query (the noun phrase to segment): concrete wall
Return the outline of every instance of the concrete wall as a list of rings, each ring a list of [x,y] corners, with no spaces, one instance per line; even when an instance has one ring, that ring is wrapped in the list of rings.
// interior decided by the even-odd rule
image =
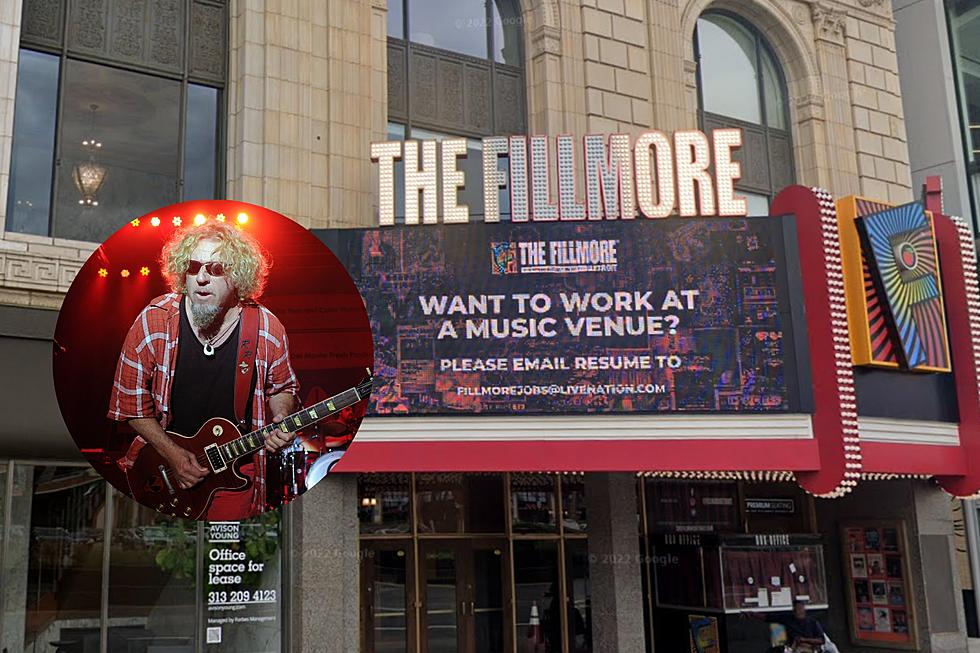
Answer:
[[[895,30],[902,97],[909,136],[909,152],[913,183],[917,193],[926,176],[939,175],[943,177],[945,211],[950,214],[969,218],[970,205],[963,144],[945,10],[943,0],[892,0],[896,25]]]

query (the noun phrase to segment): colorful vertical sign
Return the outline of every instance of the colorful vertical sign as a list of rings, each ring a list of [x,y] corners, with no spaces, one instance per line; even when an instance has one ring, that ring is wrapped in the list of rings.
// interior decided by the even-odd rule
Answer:
[[[949,372],[950,357],[935,237],[930,215],[916,202],[897,207],[850,196],[839,201],[838,206],[852,351],[855,364],[929,372]]]

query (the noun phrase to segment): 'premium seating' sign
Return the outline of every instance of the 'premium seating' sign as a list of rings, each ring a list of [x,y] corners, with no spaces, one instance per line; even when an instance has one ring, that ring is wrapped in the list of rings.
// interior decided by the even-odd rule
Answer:
[[[741,129],[715,129],[710,136],[700,131],[678,131],[671,137],[660,131],[643,132],[633,143],[628,134],[588,135],[583,138],[585,189],[583,202],[576,184],[576,148],[573,136],[520,136],[484,138],[482,142],[483,204],[482,211],[485,222],[500,222],[500,190],[507,190],[510,200],[510,214],[512,222],[535,222],[633,219],[637,216],[660,220],[676,213],[683,217],[704,216],[746,216],[747,200],[734,194],[734,184],[741,176],[741,164],[732,160],[732,151],[742,145]],[[461,138],[438,141],[395,141],[372,143],[371,158],[379,164],[379,224],[395,225],[395,182],[403,183],[405,224],[469,223],[472,208],[458,201],[459,190],[466,185],[466,175],[458,166],[460,158],[468,157],[467,139]],[[395,161],[404,161],[403,178],[397,181]],[[554,148],[557,174],[552,175],[549,162]],[[557,179],[557,198],[551,188],[551,179]],[[500,159],[507,159],[507,170],[500,169]]]

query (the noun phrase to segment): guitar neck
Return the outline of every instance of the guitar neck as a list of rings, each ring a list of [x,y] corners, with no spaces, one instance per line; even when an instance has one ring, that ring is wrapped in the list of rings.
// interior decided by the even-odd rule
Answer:
[[[231,461],[253,453],[263,448],[268,437],[277,430],[285,433],[297,431],[311,425],[356,403],[367,395],[360,394],[356,387],[347,390],[314,405],[289,415],[278,424],[272,423],[220,446],[219,450],[224,461]]]

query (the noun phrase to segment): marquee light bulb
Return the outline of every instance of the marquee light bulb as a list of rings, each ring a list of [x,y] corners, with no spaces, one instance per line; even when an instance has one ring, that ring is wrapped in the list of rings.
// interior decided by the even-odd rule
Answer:
[[[155,216],[151,218],[150,222],[153,227],[157,227],[159,226],[161,222],[159,218]]]
[[[120,272],[121,277],[126,278],[130,276],[130,271],[127,269],[122,269]]]
[[[129,223],[134,227],[139,227],[140,225],[140,220],[137,218],[133,220]]]
[[[206,222],[206,217],[202,214],[200,213],[195,216],[194,221],[195,225],[202,225]]]
[[[172,220],[172,224],[176,227],[177,227],[181,226],[182,222],[182,220],[180,216],[174,216]]]
[[[149,267],[145,266],[144,266],[140,268],[140,275],[145,277],[150,275],[150,271]]]
[[[237,222],[240,224],[245,224],[249,221],[249,217],[247,213],[243,212],[238,214],[237,218]]]
[[[226,219],[225,215],[221,213],[217,213],[216,220],[221,223],[225,223]]]
[[[98,273],[98,274],[101,278],[105,278],[108,276],[108,272],[106,268],[99,268]]]

